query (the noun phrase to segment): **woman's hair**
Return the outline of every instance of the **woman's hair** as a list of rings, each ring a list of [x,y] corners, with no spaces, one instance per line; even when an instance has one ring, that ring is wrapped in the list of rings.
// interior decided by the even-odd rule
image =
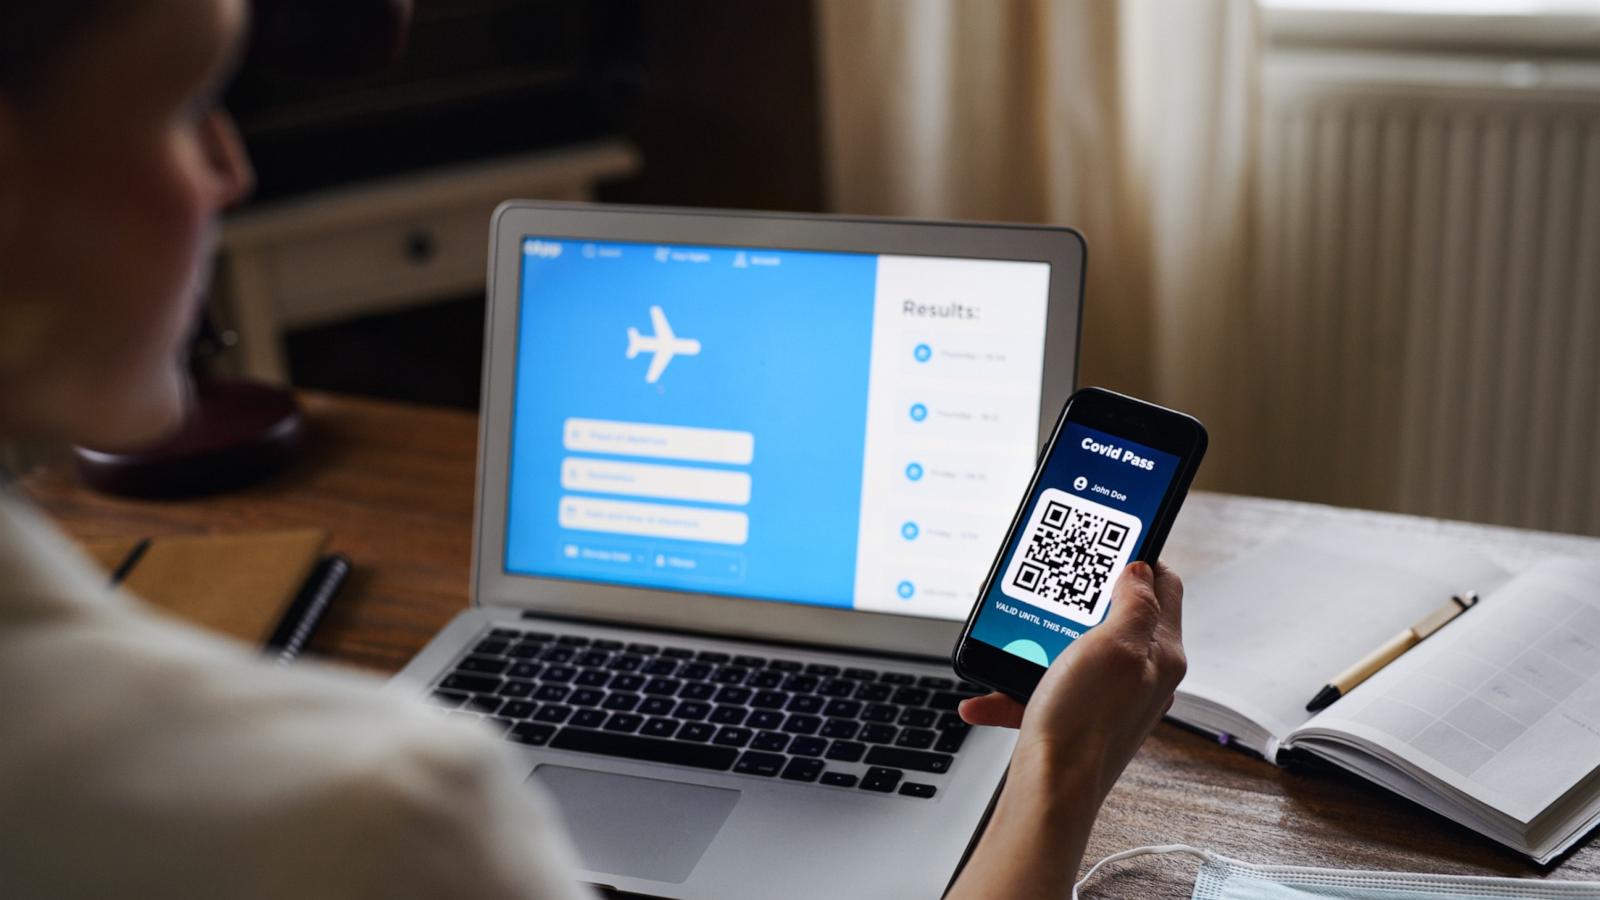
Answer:
[[[53,59],[71,39],[97,21],[113,3],[108,0],[0,0],[0,91],[15,94],[27,94]]]

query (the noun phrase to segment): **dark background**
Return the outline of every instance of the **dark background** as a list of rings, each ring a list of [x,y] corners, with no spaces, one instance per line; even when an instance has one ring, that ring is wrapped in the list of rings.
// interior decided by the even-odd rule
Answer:
[[[637,150],[643,162],[637,176],[601,186],[599,200],[609,202],[818,212],[824,205],[814,16],[810,0],[766,0],[759,4],[731,4],[714,0],[417,0],[407,49],[399,61],[375,73],[342,80],[291,72],[252,57],[227,96],[258,172],[257,208],[323,190],[478,160],[607,137],[622,138]],[[484,298],[449,297],[403,312],[365,317],[289,333],[286,344],[295,385],[470,407],[478,401]]]

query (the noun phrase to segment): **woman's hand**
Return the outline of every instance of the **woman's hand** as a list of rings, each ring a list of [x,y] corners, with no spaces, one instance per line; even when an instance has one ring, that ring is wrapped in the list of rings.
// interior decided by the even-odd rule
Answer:
[[[1026,707],[999,693],[969,699],[960,706],[961,717],[972,724],[1021,727],[1005,789],[983,838],[951,896],[1053,897],[1069,891],[1099,806],[1131,758],[1169,707],[1186,668],[1181,638],[1182,584],[1166,566],[1132,563],[1115,584],[1107,619],[1072,643],[1050,666]]]

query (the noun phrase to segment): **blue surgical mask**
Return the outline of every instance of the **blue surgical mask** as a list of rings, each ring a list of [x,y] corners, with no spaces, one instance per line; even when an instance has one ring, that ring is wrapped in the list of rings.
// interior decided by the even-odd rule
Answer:
[[[1192,855],[1201,859],[1192,900],[1420,900],[1426,898],[1545,900],[1600,899],[1600,882],[1571,882],[1491,877],[1437,875],[1251,864],[1187,845],[1164,845],[1138,848],[1115,854],[1097,862],[1073,888],[1073,900],[1079,900],[1079,890],[1104,866],[1138,856],[1164,854]]]

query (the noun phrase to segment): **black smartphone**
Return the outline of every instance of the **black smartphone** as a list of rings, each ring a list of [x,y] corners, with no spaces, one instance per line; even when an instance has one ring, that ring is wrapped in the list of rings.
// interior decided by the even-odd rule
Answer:
[[[1209,443],[1205,427],[1194,417],[1104,389],[1086,388],[1070,396],[952,655],[959,676],[1026,702],[1050,663],[1074,640],[1106,618],[1113,584],[1130,561],[1156,561]]]

